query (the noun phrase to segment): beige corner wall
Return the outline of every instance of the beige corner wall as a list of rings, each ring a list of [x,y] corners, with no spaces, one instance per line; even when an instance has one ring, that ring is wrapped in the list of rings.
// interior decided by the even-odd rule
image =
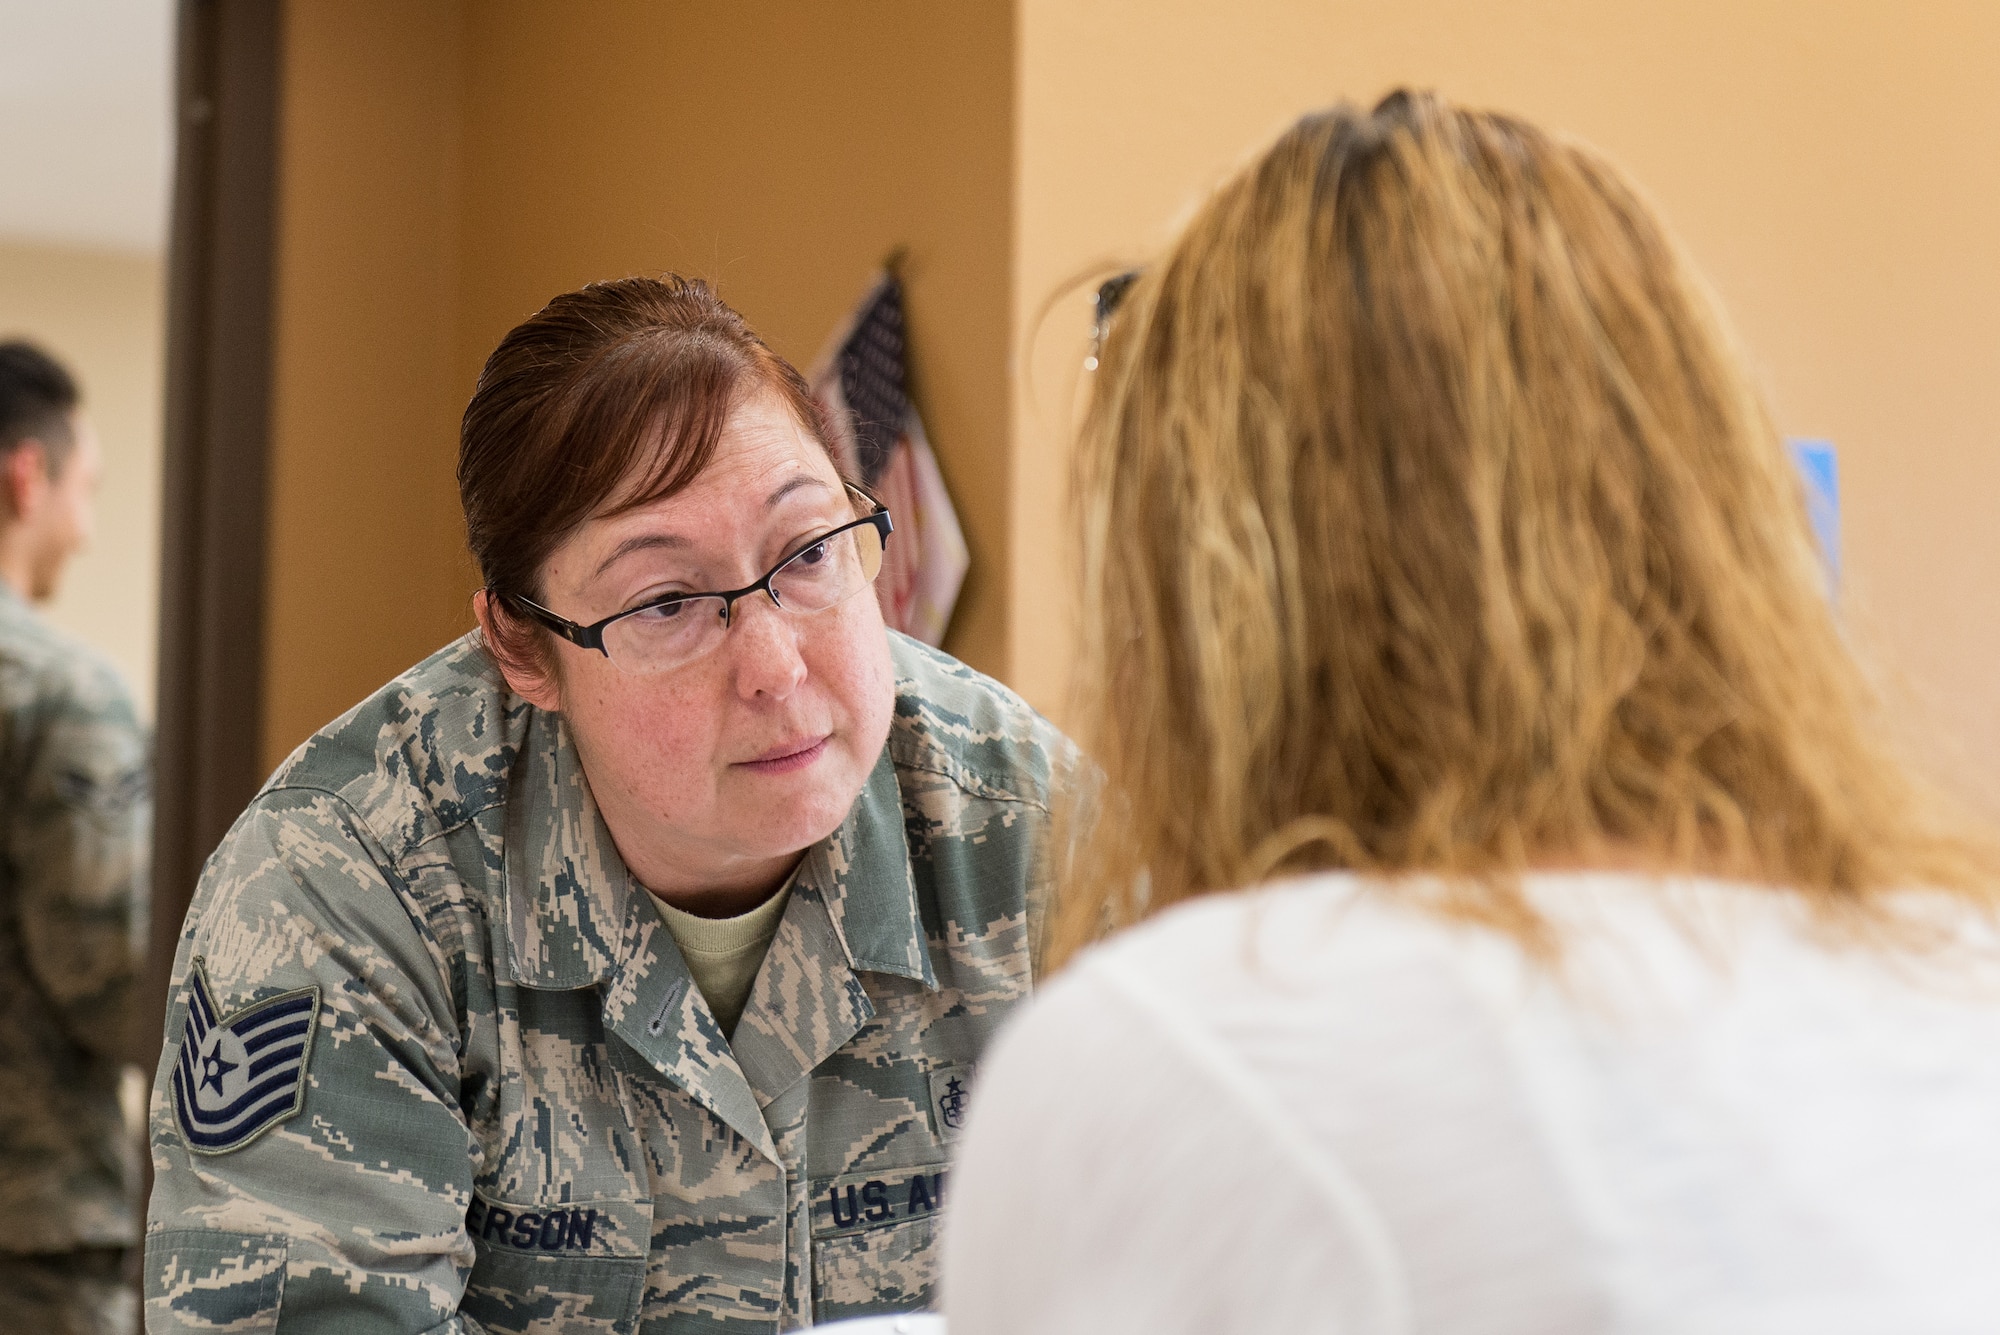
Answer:
[[[1006,0],[880,0],[834,5],[817,0],[691,5],[635,0],[552,6],[543,0],[499,0],[476,6],[472,28],[460,370],[468,378],[506,330],[554,295],[595,279],[672,269],[709,278],[781,354],[805,368],[892,248],[904,245],[912,386],[966,531],[973,563],[946,645],[972,664],[998,671],[1005,660],[1008,394],[1013,104],[1013,6]]]
[[[93,542],[72,564],[47,612],[58,625],[107,653],[127,680],[143,715],[151,719],[157,627],[165,278],[159,257],[0,240],[0,339],[24,335],[40,344],[68,366],[80,381],[86,411],[101,438],[104,461]]]
[[[1344,97],[1369,101],[1401,82],[1436,88],[1461,101],[1516,111],[1594,142],[1647,188],[1715,284],[1763,374],[1785,432],[1833,439],[1840,451],[1850,618],[1884,649],[1979,764],[2000,773],[2000,602],[1989,589],[2000,562],[2000,394],[2000,103],[1991,86],[2000,62],[2000,5],[1974,0],[1908,6],[1756,0],[1373,1],[1021,0],[1020,119],[1014,318],[1025,333],[1039,304],[1084,266],[1153,253],[1168,227],[1231,164],[1302,111]],[[1018,390],[1013,555],[1014,608],[1010,678],[1040,704],[1059,706],[1070,655],[1065,610],[1046,611],[1042,591],[1067,588],[1067,559],[1046,516],[1060,495],[1064,423],[1083,350],[1086,302],[1080,294],[1063,302],[1038,339],[1033,377]]]
[[[553,294],[594,278],[671,268],[708,275],[786,355],[808,361],[890,247],[907,244],[915,387],[965,519],[976,562],[949,646],[1060,715],[1070,661],[1070,568],[1057,515],[1088,302],[1063,285],[1096,266],[1145,258],[1221,174],[1304,109],[1409,83],[1522,113],[1595,142],[1646,186],[1721,291],[1789,433],[1831,438],[1841,449],[1849,616],[1979,762],[2000,773],[2000,698],[1986,683],[2000,648],[2000,602],[1984,596],[1983,573],[2000,566],[2000,529],[1984,513],[2000,482],[2000,365],[2000,105],[1986,87],[2000,60],[2000,6],[1937,0],[1918,9],[1763,0],[1326,3],[1322,0],[986,0],[943,7],[907,0],[684,6],[625,0],[562,7],[533,0],[289,0],[267,744],[271,757],[464,625],[470,587],[450,472],[456,421],[480,361],[503,331]]]
[[[542,0],[287,0],[265,742],[272,763],[324,722],[467,625],[473,586],[453,479],[457,421],[483,359],[506,330],[555,294],[597,279],[673,269],[709,277],[781,353],[806,364],[893,247],[906,245],[913,388],[959,508],[975,561],[947,644],[970,662],[998,670],[1006,657],[1013,64],[1013,7],[1004,0],[878,0],[851,6],[784,0],[726,7],[628,0],[557,6]]]
[[[464,399],[456,364],[462,18],[459,5],[433,0],[288,0],[285,21],[267,581],[263,748],[272,766],[311,732],[470,624],[469,574],[453,484],[457,411]]]

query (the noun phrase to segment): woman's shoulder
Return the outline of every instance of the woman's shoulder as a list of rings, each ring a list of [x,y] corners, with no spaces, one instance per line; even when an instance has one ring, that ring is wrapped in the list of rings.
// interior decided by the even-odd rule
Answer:
[[[1422,1042],[1425,1036],[1464,1023],[1483,1006],[1468,984],[1464,952],[1479,945],[1462,939],[1452,925],[1411,910],[1353,876],[1328,873],[1270,886],[1210,895],[1176,906],[1085,951],[1041,988],[1020,1029],[1025,1047],[1071,1048],[1111,1031],[1116,1045],[1131,1051],[1194,1053],[1200,1049],[1263,1053],[1322,1048],[1336,1034],[1349,1055]]]
[[[403,979],[422,991],[431,1016],[448,1016],[456,1003],[450,979],[462,972],[451,960],[487,960],[489,916],[504,882],[488,842],[440,848],[433,841],[504,803],[532,709],[511,695],[473,636],[467,635],[396,677],[296,748],[242,812],[206,862],[183,928],[183,957],[202,960],[214,987],[240,997],[282,985],[327,987],[343,967],[376,979]],[[338,961],[321,967],[328,932],[342,942]]]
[[[1422,879],[1376,880],[1334,872],[1202,898],[1176,906],[1084,953],[1070,971],[1124,991],[1172,997],[1175,1009],[1225,1025],[1320,1012],[1371,1014],[1380,1028],[1517,1022],[1538,1029],[1599,1025],[1698,1046],[1715,1036],[1802,1025],[1934,1025],[1946,1014],[1982,1033],[2000,1032],[2000,931],[1990,917],[1961,901],[1912,894],[1908,913],[1924,931],[1914,946],[1893,935],[1843,934],[1783,887],[1607,870],[1530,874],[1521,887],[1557,943],[1553,956],[1534,954],[1510,933],[1437,911]]]
[[[1276,983],[1290,990],[1306,983],[1336,982],[1359,971],[1437,969],[1463,946],[1464,929],[1411,906],[1390,883],[1375,883],[1347,872],[1329,872],[1200,897],[1175,906],[1111,938],[1079,958],[1078,967],[1127,976],[1143,974],[1184,979],[1189,987],[1207,988],[1247,982]]]
[[[1031,1140],[1059,1116],[1089,1124],[1078,1135],[1129,1147],[1155,1123],[1161,1100],[1202,1103],[1217,1126],[1234,1115],[1245,1128],[1260,1119],[1312,1137],[1324,1111],[1353,1104],[1349,1091],[1377,1091],[1445,1052],[1465,1056],[1464,1032],[1476,1030],[1480,1002],[1468,992],[1453,955],[1461,945],[1446,926],[1405,910],[1351,875],[1331,874],[1204,897],[1176,906],[1084,952],[1039,988],[1033,1001],[1003,1032],[981,1070],[982,1116],[1005,1103]],[[1153,1110],[1127,1126],[1132,1107]],[[1265,1119],[1271,1108],[1294,1109]]]
[[[896,677],[896,699],[888,746],[898,770],[937,775],[972,796],[1024,803],[1046,810],[1055,792],[1077,767],[1077,749],[1066,737],[1014,691],[947,654],[892,631],[891,648]]]
[[[301,744],[272,774],[253,805],[285,805],[285,794],[324,793],[351,809],[393,858],[505,801],[507,786],[532,707],[510,694],[475,633],[461,637],[393,679]]]

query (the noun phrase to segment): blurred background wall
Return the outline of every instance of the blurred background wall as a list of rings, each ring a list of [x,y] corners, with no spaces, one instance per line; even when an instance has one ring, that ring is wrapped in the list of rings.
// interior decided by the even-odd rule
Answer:
[[[1066,615],[1049,615],[1046,602],[1069,586],[1065,553],[1040,524],[1061,492],[1065,434],[1087,315],[1080,293],[1038,332],[1033,316],[1049,292],[1089,265],[1145,258],[1207,186],[1301,111],[1345,96],[1367,102],[1400,83],[1432,87],[1464,102],[1510,110],[1590,141],[1624,167],[1665,212],[1732,316],[1787,435],[1831,438],[1842,467],[1846,614],[1860,642],[1878,652],[1943,744],[1988,781],[2000,777],[2000,604],[1987,583],[2000,568],[2000,527],[1991,516],[2000,476],[2000,112],[1991,77],[2000,66],[2000,6],[1981,0],[1842,0],[1803,6],[1787,0],[1508,0],[1237,0],[1023,0],[1019,7],[1019,143],[1013,324],[1037,349],[1015,396],[1011,680],[1039,703],[1058,704],[1068,660]]]
[[[2000,788],[2000,606],[1984,582],[2000,565],[2000,394],[2000,18],[1992,0],[1676,0],[874,0],[746,0],[730,5],[611,0],[0,0],[0,334],[37,337],[78,369],[108,455],[97,546],[74,566],[54,617],[116,659],[144,701],[171,682],[162,738],[160,922],[167,943],[195,868],[260,776],[316,728],[467,627],[473,586],[453,481],[457,421],[489,348],[550,296],[594,279],[673,269],[709,277],[786,356],[809,363],[890,251],[903,247],[914,391],[964,523],[974,563],[946,646],[1062,719],[1072,643],[1072,568],[1061,515],[1067,441],[1080,393],[1091,279],[1154,254],[1208,188],[1302,111],[1411,84],[1522,114],[1595,143],[1657,200],[1732,315],[1785,434],[1832,440],[1843,472],[1844,618],[1969,778]],[[173,357],[162,358],[163,256],[175,114],[185,129],[174,256]],[[162,365],[175,444],[193,464],[161,477]],[[178,601],[164,651],[155,630],[163,572]],[[180,104],[170,94],[177,11],[187,33]]]
[[[2000,646],[2000,610],[1982,582],[2000,563],[2000,529],[1985,513],[2000,477],[2000,366],[2000,110],[1987,76],[2000,65],[2000,8],[1979,0],[1798,5],[1789,0],[1513,0],[1237,0],[974,0],[954,5],[763,0],[724,8],[617,0],[567,7],[531,0],[286,0],[263,740],[269,763],[389,675],[467,627],[470,588],[451,476],[456,422],[482,358],[503,331],[554,293],[592,279],[671,268],[707,275],[791,358],[808,361],[889,249],[906,244],[915,390],[969,530],[975,567],[948,646],[1060,716],[1069,661],[1069,565],[1059,517],[1066,434],[1078,394],[1089,272],[1147,257],[1219,176],[1299,112],[1346,95],[1366,102],[1405,81],[1524,114],[1593,142],[1632,173],[1666,212],[1734,318],[1786,434],[1832,439],[1843,467],[1847,617],[1980,769],[2000,775],[2000,701],[1986,683]]]
[[[882,0],[844,7],[788,0],[729,7],[607,0],[580,7],[534,0],[287,0],[285,20],[263,738],[269,764],[398,670],[470,627],[471,570],[453,480],[457,422],[484,358],[505,331],[556,294],[595,279],[671,269],[709,277],[779,351],[804,366],[893,247],[906,246],[913,386],[966,529],[974,561],[948,646],[988,671],[1006,670],[1014,14],[1006,0]]]
[[[57,624],[106,652],[129,681],[142,713],[150,714],[157,635],[165,245],[171,145],[172,0],[66,0],[61,5],[8,0],[0,8],[0,314],[0,338],[26,337],[42,345],[76,373],[105,454],[95,540],[70,566],[49,614]]]
[[[133,689],[136,705],[150,718],[157,630],[164,293],[162,259],[158,249],[130,251],[0,239],[0,338],[27,336],[64,363],[79,378],[86,411],[101,440],[103,465],[93,541],[71,564],[46,614],[66,630],[107,653]]]
[[[914,393],[963,520],[974,561],[946,646],[1062,719],[1072,643],[1072,568],[1061,517],[1067,441],[1079,399],[1091,279],[1153,255],[1209,187],[1302,111],[1408,84],[1519,113],[1594,143],[1642,183],[1716,286],[1786,434],[1832,440],[1842,467],[1844,618],[1965,777],[2000,790],[2000,605],[1985,584],[2000,563],[2000,196],[2000,5],[1988,0],[1231,0],[743,0],[733,5],[616,0],[0,0],[0,335],[40,340],[77,370],[107,455],[96,545],[71,568],[53,618],[114,657],[146,709],[158,680],[200,707],[165,709],[158,923],[162,970],[198,862],[261,775],[313,730],[469,625],[470,569],[452,475],[458,418],[491,345],[550,296],[595,279],[672,269],[709,277],[786,356],[808,363],[891,250],[903,249]],[[169,181],[177,116],[200,151],[183,155],[173,311],[163,310]],[[172,93],[176,16],[215,39]],[[188,459],[237,468],[161,470],[163,396]],[[182,607],[163,653],[157,623],[163,570]],[[162,493],[180,528],[163,554]]]
[[[266,771],[320,726],[469,626],[471,577],[454,483],[457,416],[472,388],[457,359],[464,15],[458,4],[378,0],[286,0],[281,51],[270,463],[266,540],[262,749]]]

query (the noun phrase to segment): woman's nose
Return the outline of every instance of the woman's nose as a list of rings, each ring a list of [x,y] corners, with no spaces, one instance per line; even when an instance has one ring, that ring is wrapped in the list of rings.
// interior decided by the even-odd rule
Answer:
[[[733,610],[728,635],[735,660],[736,687],[744,697],[763,695],[778,699],[786,698],[804,679],[808,671],[799,650],[799,628],[796,618],[781,609],[766,595],[754,594],[739,601]]]

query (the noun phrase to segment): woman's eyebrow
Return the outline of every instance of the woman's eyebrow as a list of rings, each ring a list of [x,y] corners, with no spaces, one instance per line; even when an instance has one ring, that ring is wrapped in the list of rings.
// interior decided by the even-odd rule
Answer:
[[[601,575],[622,558],[639,551],[662,549],[685,549],[692,545],[689,539],[677,534],[648,533],[635,535],[620,542],[601,562],[594,574]],[[810,474],[798,474],[786,480],[767,497],[766,507],[771,508],[793,493],[808,487],[830,492],[834,489],[822,479]]]
[[[766,508],[772,508],[789,495],[805,487],[815,487],[825,491],[833,491],[832,487],[822,479],[809,473],[801,473],[793,476],[772,492],[766,501]]]
[[[654,549],[684,549],[691,545],[688,539],[676,534],[640,534],[627,538],[616,546],[597,567],[595,574],[600,576],[613,565],[626,556],[638,551]]]

